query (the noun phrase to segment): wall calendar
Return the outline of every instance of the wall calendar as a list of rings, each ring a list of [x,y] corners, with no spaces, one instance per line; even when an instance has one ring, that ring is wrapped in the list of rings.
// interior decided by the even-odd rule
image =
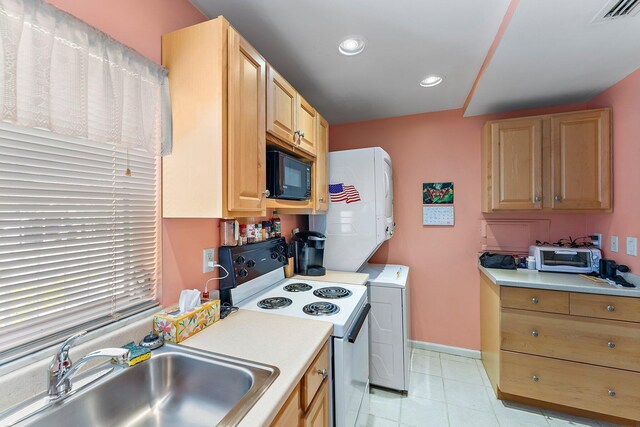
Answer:
[[[443,205],[437,206],[431,205],[429,206],[423,206],[423,225],[440,226],[454,226],[454,205]]]

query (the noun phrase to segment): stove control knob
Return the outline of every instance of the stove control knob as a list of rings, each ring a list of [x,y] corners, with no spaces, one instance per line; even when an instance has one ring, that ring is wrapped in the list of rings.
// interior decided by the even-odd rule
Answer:
[[[248,260],[246,264],[248,268],[253,268],[255,265],[255,261],[251,260]]]
[[[282,253],[286,252],[285,251],[285,246],[283,245],[281,245],[277,247],[277,250]]]
[[[239,276],[242,277],[246,277],[248,275],[248,271],[247,270],[243,268],[244,269],[241,269],[238,273]]]
[[[278,261],[283,262],[287,261],[286,260],[286,257],[282,255],[278,257]]]
[[[278,258],[278,253],[276,252],[272,252],[271,254],[271,258],[275,260],[276,259]]]
[[[245,258],[242,256],[240,256],[236,258],[236,263],[239,264],[243,264],[245,262]]]

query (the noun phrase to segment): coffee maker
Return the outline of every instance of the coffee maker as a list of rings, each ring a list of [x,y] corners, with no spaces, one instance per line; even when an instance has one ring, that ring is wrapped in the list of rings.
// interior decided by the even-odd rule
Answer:
[[[326,270],[323,266],[324,251],[326,236],[321,233],[313,231],[302,231],[296,233],[294,237],[295,273],[297,274],[311,276],[325,276]]]

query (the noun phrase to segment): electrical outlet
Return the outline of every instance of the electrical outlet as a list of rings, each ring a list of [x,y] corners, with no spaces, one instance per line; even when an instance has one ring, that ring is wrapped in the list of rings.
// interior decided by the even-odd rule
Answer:
[[[216,269],[213,265],[215,262],[215,249],[213,248],[209,248],[207,249],[203,249],[203,273],[207,273],[212,272]]]
[[[618,236],[612,235],[610,239],[610,248],[611,252],[617,253],[618,251]]]
[[[635,237],[627,237],[626,244],[626,254],[632,256],[637,256],[637,238]]]
[[[594,233],[591,235],[592,239],[592,243],[593,243],[595,247],[600,249],[602,246],[602,234],[600,233]]]

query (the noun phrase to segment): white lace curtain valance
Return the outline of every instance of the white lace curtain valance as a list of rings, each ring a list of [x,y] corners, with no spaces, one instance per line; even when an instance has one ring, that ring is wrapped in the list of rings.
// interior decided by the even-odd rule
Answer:
[[[85,23],[41,0],[0,0],[0,119],[26,127],[45,129],[57,133],[130,148],[143,148],[154,154],[169,154],[171,150],[171,113],[167,73],[164,68]]]

